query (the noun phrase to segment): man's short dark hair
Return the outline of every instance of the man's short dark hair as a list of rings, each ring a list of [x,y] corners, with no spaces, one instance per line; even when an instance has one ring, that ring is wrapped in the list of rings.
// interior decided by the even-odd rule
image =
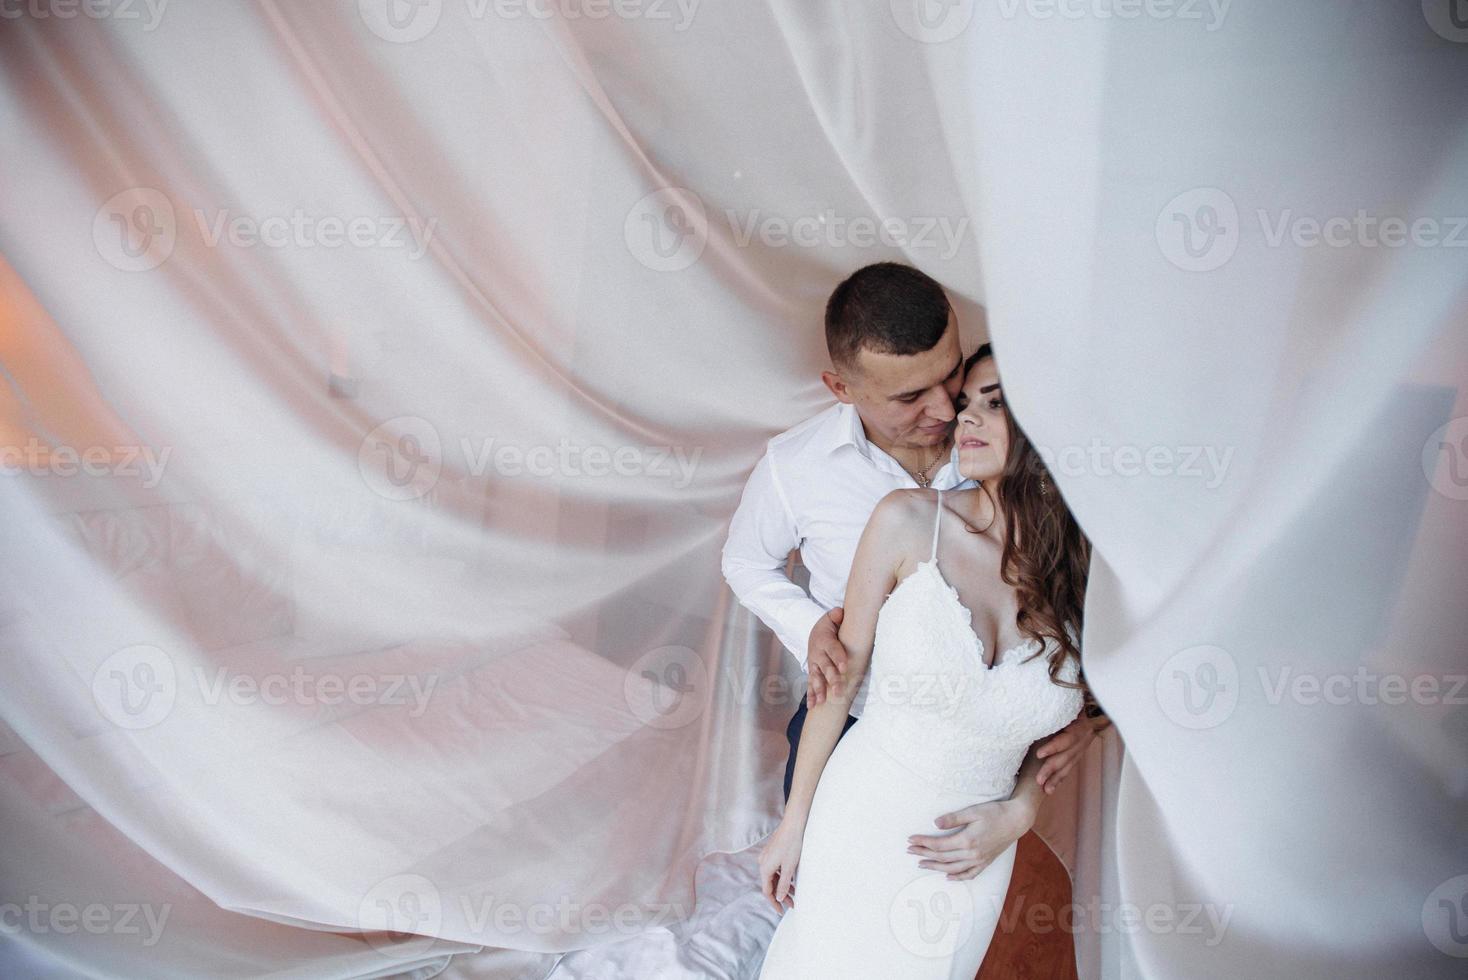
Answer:
[[[920,270],[901,263],[883,262],[866,266],[858,270],[837,286],[828,300],[825,317],[827,346],[833,365],[839,369],[856,366],[858,352],[864,349],[877,353],[912,355],[932,349],[945,333],[952,307],[941,285]]]

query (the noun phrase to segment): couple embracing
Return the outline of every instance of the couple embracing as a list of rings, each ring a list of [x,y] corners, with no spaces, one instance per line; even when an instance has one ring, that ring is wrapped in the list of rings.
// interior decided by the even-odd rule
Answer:
[[[856,271],[831,293],[825,317],[831,368],[821,376],[839,403],[771,440],[743,491],[723,553],[723,573],[741,602],[771,628],[808,674],[808,694],[790,722],[784,816],[760,855],[761,888],[782,915],[759,975],[766,980],[844,977],[974,978],[1003,909],[1019,838],[1033,825],[1043,799],[1077,762],[1104,720],[1086,692],[1078,651],[1090,548],[1033,447],[1006,410],[997,364],[988,343],[964,358],[954,310],[940,284],[911,266],[881,262]],[[810,574],[809,593],[785,574],[789,552],[797,547]]]

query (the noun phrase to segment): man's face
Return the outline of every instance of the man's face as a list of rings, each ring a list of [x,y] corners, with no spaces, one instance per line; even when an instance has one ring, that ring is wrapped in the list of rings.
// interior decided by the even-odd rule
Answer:
[[[857,370],[840,375],[840,383],[832,386],[839,399],[854,404],[870,435],[895,447],[922,448],[939,446],[951,432],[955,416],[954,400],[962,385],[962,357],[956,319],[950,312],[948,326],[936,346],[916,355],[879,354],[863,349],[857,355]]]

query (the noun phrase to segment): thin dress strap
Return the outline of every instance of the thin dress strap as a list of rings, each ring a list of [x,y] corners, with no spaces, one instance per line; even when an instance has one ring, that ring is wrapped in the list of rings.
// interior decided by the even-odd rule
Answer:
[[[929,560],[931,564],[936,562],[939,529],[942,511],[942,490],[937,490],[937,511],[934,524],[932,544],[932,548]]]

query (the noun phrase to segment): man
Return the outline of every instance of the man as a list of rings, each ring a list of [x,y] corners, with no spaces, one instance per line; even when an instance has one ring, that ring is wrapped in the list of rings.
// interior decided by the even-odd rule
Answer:
[[[859,538],[879,499],[901,487],[968,488],[975,484],[959,476],[952,441],[956,413],[953,401],[961,387],[963,359],[956,316],[941,285],[911,266],[887,262],[863,267],[837,286],[828,301],[824,323],[831,368],[821,376],[838,403],[770,440],[745,487],[723,551],[722,572],[740,601],[771,629],[808,674],[808,690],[786,729],[790,749],[783,786],[787,802],[807,708],[823,701],[847,664],[847,655],[838,638],[844,592]],[[914,838],[946,859],[936,866],[955,877],[972,877],[1033,825],[1040,801],[1071,770],[1095,732],[1084,716],[1030,752],[1012,799],[968,807],[938,819],[939,828],[964,827],[958,834]],[[790,552],[797,547],[810,574],[810,593],[791,581],[785,571]],[[867,693],[859,690],[842,734],[860,717]]]

